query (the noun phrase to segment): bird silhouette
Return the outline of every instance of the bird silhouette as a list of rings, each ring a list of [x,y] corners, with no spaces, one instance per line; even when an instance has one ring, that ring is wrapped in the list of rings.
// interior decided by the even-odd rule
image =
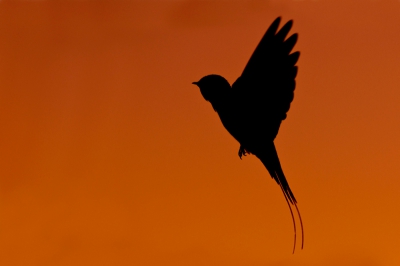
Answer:
[[[294,241],[293,254],[296,246],[296,224],[291,205],[295,207],[300,221],[302,237],[302,249],[304,244],[304,230],[296,199],[289,185],[283,172],[275,146],[274,140],[278,133],[281,123],[285,118],[294,97],[295,81],[298,69],[296,65],[300,55],[298,51],[291,53],[299,37],[296,33],[286,38],[294,21],[289,21],[278,31],[281,18],[277,17],[269,27],[246,65],[242,74],[231,86],[227,80],[221,76],[213,74],[208,75],[193,83],[198,86],[204,99],[210,102],[213,108],[218,114],[223,125],[227,130],[240,144],[238,155],[240,159],[247,154],[252,154],[261,160],[271,176],[281,188],[291,213],[294,229]]]

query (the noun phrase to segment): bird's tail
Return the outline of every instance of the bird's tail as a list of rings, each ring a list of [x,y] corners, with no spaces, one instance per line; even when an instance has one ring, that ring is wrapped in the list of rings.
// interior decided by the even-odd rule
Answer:
[[[261,161],[264,165],[272,177],[277,183],[280,187],[283,193],[288,206],[291,213],[294,229],[294,243],[293,254],[296,246],[296,224],[291,205],[294,205],[298,215],[300,223],[302,238],[302,243],[301,247],[303,250],[304,242],[304,233],[302,221],[301,217],[300,212],[297,206],[297,201],[291,189],[283,172],[276,149],[273,142],[270,148],[269,148],[267,153],[260,156],[257,156]]]

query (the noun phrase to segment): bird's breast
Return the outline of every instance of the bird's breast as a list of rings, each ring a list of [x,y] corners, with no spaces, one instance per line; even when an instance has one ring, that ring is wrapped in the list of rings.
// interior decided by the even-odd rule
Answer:
[[[243,134],[246,129],[244,123],[243,116],[238,108],[235,108],[235,106],[229,105],[225,105],[224,108],[219,108],[221,109],[217,110],[218,114],[223,125],[226,129],[237,141],[241,143],[243,140]]]

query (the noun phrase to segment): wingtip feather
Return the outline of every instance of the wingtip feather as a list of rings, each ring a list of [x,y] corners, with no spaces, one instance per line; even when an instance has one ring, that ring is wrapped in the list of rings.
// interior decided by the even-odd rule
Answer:
[[[293,20],[289,20],[279,31],[276,35],[277,40],[280,40],[278,41],[283,42],[290,30],[293,24]]]
[[[281,17],[277,17],[272,23],[268,29],[266,33],[266,35],[275,35],[278,29],[281,19]]]

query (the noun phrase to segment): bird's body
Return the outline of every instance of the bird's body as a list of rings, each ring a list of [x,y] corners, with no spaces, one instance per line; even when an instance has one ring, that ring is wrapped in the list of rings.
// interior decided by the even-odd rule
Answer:
[[[214,74],[206,76],[194,83],[199,87],[204,98],[211,103],[214,109],[218,114],[222,123],[229,133],[240,143],[239,154],[240,158],[248,153],[254,154],[264,165],[271,176],[281,188],[291,211],[296,234],[296,229],[291,206],[293,204],[298,212],[297,202],[284,175],[274,144],[274,140],[278,133],[281,122],[286,118],[286,114],[294,97],[295,79],[297,72],[296,64],[299,57],[299,52],[290,53],[297,40],[297,33],[285,39],[292,25],[292,21],[288,22],[277,32],[280,21],[278,17],[270,26],[251,57],[242,74],[231,86],[225,78]],[[299,213],[300,223],[301,218]]]

